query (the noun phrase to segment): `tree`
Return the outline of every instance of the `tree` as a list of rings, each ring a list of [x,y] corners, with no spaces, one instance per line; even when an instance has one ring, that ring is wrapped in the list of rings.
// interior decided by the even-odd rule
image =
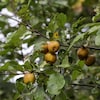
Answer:
[[[0,81],[0,99],[5,100],[98,100],[100,97],[100,61],[99,63],[100,55],[100,47],[99,49],[100,43],[99,39],[100,37],[100,24],[99,20],[100,14],[100,1],[98,0],[66,0],[25,0],[1,0],[0,7],[0,35],[4,38],[1,38],[0,43],[0,76],[1,74]],[[86,56],[81,59],[77,54],[79,48],[87,50]],[[15,83],[13,83],[9,80],[18,75],[23,75],[22,77],[17,79]],[[2,13],[4,8],[8,9],[8,11],[12,12],[11,15],[6,14]],[[28,79],[23,80],[24,75],[28,73],[33,73],[34,76],[27,75]],[[19,24],[13,25],[8,22],[12,20]],[[94,61],[91,63],[89,61],[91,59]],[[93,59],[89,56],[93,55]],[[84,54],[82,50],[82,55]],[[86,64],[89,62],[90,64]],[[30,79],[28,78],[33,77]]]

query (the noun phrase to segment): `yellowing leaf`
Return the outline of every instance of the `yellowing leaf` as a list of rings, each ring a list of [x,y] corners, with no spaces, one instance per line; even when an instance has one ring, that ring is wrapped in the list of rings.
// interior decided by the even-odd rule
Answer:
[[[78,2],[82,2],[81,3],[85,2],[85,0],[78,0]]]
[[[59,33],[58,32],[54,32],[53,35],[53,39],[59,39]]]

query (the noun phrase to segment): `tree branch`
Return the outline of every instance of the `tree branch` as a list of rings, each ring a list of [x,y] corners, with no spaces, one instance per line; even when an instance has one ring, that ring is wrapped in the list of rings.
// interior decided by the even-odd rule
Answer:
[[[48,38],[40,32],[36,30],[32,30],[32,32],[34,32],[46,39],[49,40],[49,38]]]
[[[28,30],[32,31],[30,32],[35,32],[36,34],[41,36],[48,40],[50,39],[48,38],[40,32],[36,30],[33,30],[31,26],[25,23],[14,18],[13,17],[15,16],[11,16],[5,15],[0,13],[1,16],[4,16],[18,22],[18,24],[22,24],[28,27],[29,29]]]
[[[100,88],[100,85],[98,84],[88,84],[76,83],[72,83],[74,84],[69,84],[73,86],[79,86],[88,87],[97,88],[95,87]]]
[[[91,49],[96,50],[100,50],[100,48],[88,46],[85,47]],[[70,45],[69,44],[67,45],[59,44],[64,47],[69,47]],[[75,45],[71,47],[75,48],[79,48],[83,46],[75,46]]]
[[[0,75],[23,75],[25,73],[19,73],[21,74],[17,73],[0,73]]]
[[[46,39],[49,40],[49,38],[48,38],[43,34],[37,30],[31,29],[33,28],[29,25],[25,23],[14,18],[13,17],[13,16],[4,15],[0,13],[1,16],[4,16],[11,19],[16,21],[20,24],[22,24],[28,27],[31,32],[35,32],[37,35],[41,36]],[[100,50],[100,48],[88,46],[86,46],[87,48],[96,50]],[[67,45],[60,44],[60,45],[65,47],[69,47],[69,44]],[[71,46],[74,48],[80,48],[82,46]],[[73,37],[75,37],[74,35]]]

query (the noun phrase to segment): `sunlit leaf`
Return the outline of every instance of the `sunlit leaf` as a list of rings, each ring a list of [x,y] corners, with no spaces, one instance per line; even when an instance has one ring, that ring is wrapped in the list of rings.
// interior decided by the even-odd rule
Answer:
[[[61,65],[58,65],[58,67],[60,67],[65,68],[70,67],[69,60],[68,61],[68,56],[66,55],[62,61]]]
[[[83,39],[85,34],[80,34],[76,36],[71,43],[67,51],[69,51],[75,43],[79,41],[81,39]]]
[[[98,46],[100,46],[100,35],[97,35],[95,38],[95,44]]]
[[[56,20],[57,18],[57,23],[59,26],[60,27],[64,27],[65,22],[66,24],[67,19],[66,15],[62,13],[58,14],[57,13],[57,17]]]
[[[38,88],[37,89],[33,95],[34,95],[35,100],[45,100],[45,94],[43,88],[40,87]]]
[[[99,30],[100,29],[100,25],[95,26],[91,27],[88,31],[88,34],[90,34],[94,32]]]
[[[59,94],[61,89],[64,87],[65,83],[64,77],[59,73],[53,73],[55,74],[51,74],[47,83],[47,89],[50,94],[58,95]]]
[[[3,66],[0,67],[0,71],[17,71],[15,70],[23,71],[23,67],[18,64],[17,62],[13,61],[8,61],[10,62],[6,62]]]
[[[95,15],[92,19],[94,23],[95,22],[99,20],[100,20],[100,14]]]
[[[26,32],[26,27],[23,25],[21,25],[18,30],[13,33],[10,33],[12,34],[8,36],[6,45],[4,46],[10,46],[8,45],[12,46],[16,46],[20,45],[21,41],[21,39],[20,39],[22,35]]]
[[[75,69],[72,73],[72,78],[73,80],[77,79],[77,77],[82,73],[76,70]]]

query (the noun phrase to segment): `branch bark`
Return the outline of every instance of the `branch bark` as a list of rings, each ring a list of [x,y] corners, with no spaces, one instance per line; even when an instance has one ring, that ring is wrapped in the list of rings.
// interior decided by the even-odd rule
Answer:
[[[100,85],[98,84],[86,84],[78,83],[74,83],[69,85],[75,86],[79,86],[86,87],[99,88],[100,88]]]

